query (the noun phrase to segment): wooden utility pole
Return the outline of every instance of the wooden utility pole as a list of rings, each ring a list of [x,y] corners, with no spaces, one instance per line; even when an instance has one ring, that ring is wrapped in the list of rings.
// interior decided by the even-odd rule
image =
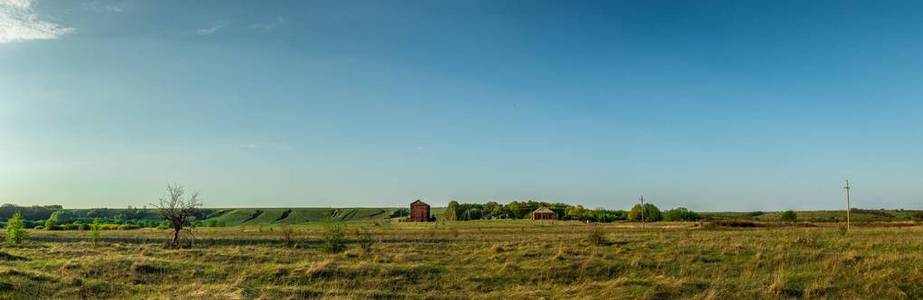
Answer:
[[[846,184],[844,188],[846,193],[846,202],[847,206],[846,215],[846,228],[847,232],[848,232],[850,225],[850,214],[851,206],[850,191],[850,187],[849,182],[850,181],[846,180]]]
[[[642,194],[640,198],[641,212],[642,224],[642,228],[644,227],[645,219],[644,213],[645,209],[644,204],[644,199]]]

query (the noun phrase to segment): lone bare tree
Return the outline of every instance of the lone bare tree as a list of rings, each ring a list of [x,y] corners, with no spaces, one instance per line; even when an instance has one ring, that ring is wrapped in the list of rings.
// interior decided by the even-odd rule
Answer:
[[[192,225],[192,221],[200,214],[198,209],[203,205],[199,198],[199,192],[194,192],[187,198],[184,186],[172,185],[167,186],[168,193],[167,197],[159,199],[159,204],[151,204],[158,208],[163,218],[169,225],[172,230],[172,239],[165,245],[170,248],[178,248],[191,246],[191,241],[184,239],[181,233],[185,227]]]

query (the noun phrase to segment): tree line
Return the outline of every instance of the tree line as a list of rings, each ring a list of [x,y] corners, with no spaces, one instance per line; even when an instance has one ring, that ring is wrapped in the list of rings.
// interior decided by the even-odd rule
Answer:
[[[506,204],[491,201],[484,203],[461,203],[451,200],[443,213],[444,220],[455,221],[505,219],[530,219],[532,212],[541,207],[546,207],[553,211],[559,220],[572,220],[596,222],[631,221],[647,221],[651,222],[662,221],[697,221],[701,219],[700,215],[686,208],[681,207],[664,211],[652,204],[648,203],[643,206],[637,204],[628,211],[620,210],[611,210],[600,208],[591,209],[578,205],[572,205],[561,203],[552,203],[528,200],[530,201],[512,201]]]

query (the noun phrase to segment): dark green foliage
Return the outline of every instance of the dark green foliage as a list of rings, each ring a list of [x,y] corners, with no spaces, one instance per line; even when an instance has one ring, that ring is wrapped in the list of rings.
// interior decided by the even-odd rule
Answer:
[[[14,214],[19,213],[24,220],[44,220],[49,218],[53,212],[63,209],[61,205],[57,205],[37,206],[25,207],[12,204],[3,204],[0,208],[0,219],[6,219],[11,218]]]
[[[699,221],[702,217],[696,213],[686,208],[680,207],[678,208],[668,210],[663,213],[663,221]]]
[[[572,206],[561,204],[556,204],[557,205],[564,205],[563,216],[559,218],[566,220],[595,221],[593,222],[609,222],[621,220],[625,220],[627,214],[623,211],[618,211],[606,210],[601,208],[595,209],[586,209],[581,205]]]
[[[503,206],[497,202],[493,201],[489,201],[483,206],[484,212],[484,217],[489,219],[492,218],[499,218],[503,217]]]
[[[102,223],[109,224],[135,224],[141,227],[148,227],[140,224],[143,222],[160,222],[162,219],[155,209],[128,207],[123,209],[109,208],[79,209],[62,209],[57,212],[58,224],[74,223],[75,224],[89,224],[98,218]]]
[[[780,221],[791,222],[793,222],[797,220],[797,216],[795,212],[792,210],[787,210],[780,215]]]
[[[663,220],[663,217],[660,210],[654,205],[649,203],[644,204],[643,217],[645,222],[655,222]],[[640,204],[636,204],[628,213],[628,220],[633,221],[642,221],[642,209]]]
[[[467,203],[459,204],[458,205],[456,201],[457,206],[455,210],[456,220],[477,220],[482,219],[484,215],[483,211],[484,209],[484,205],[475,203]],[[450,202],[450,207],[452,204]]]
[[[473,220],[496,219],[530,219],[532,211],[542,207],[547,207],[556,213],[559,219],[568,220],[574,220],[598,222],[609,222],[626,219],[626,212],[622,211],[607,210],[602,208],[592,209],[586,209],[581,206],[575,206],[562,203],[553,203],[533,201],[512,201],[505,205],[492,201],[483,204],[475,203],[459,203],[455,201],[451,201],[443,214],[444,220]]]

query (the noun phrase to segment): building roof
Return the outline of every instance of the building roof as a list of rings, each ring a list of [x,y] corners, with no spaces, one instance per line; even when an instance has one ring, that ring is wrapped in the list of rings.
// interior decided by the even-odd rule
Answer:
[[[411,206],[421,204],[427,206],[428,206],[430,205],[420,200],[417,200],[415,201],[410,204]]]
[[[554,214],[555,212],[548,208],[543,206],[539,208],[532,212],[535,213],[550,213]]]

